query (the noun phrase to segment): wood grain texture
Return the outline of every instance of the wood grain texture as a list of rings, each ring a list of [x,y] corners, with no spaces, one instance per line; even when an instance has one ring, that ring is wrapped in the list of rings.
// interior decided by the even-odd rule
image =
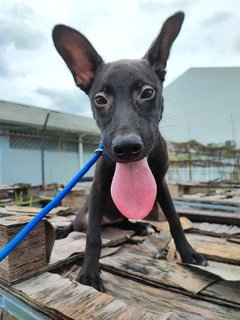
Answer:
[[[90,287],[84,286],[64,278],[56,274],[45,273],[41,275],[16,285],[12,288],[17,296],[20,297],[45,314],[56,320],[65,319],[70,320],[78,320],[82,319],[86,320],[95,319],[104,319],[108,320],[112,319],[127,320],[125,319],[140,320],[162,320],[156,314],[142,310],[142,308],[126,304],[126,303],[107,294],[101,293]]]
[[[156,288],[128,279],[119,276],[115,274],[114,275],[104,271],[102,275],[106,289],[106,292],[116,297],[120,298],[124,301],[130,303],[134,303],[143,307],[145,311],[150,310],[160,316],[158,317],[164,316],[164,314],[171,313],[176,319],[203,320],[240,320],[240,310],[234,310],[229,307],[221,306],[221,302],[218,304],[201,300],[201,297],[195,296],[192,297],[188,296],[161,288]]]
[[[220,261],[233,264],[240,265],[240,248],[239,244],[232,243],[223,238],[219,238],[218,237],[217,242],[215,237],[207,236],[200,236],[196,234],[187,234],[187,238],[191,244],[195,247],[196,250],[204,255],[209,259],[216,261]]]
[[[198,294],[197,295],[186,292],[182,290],[176,290],[173,288],[162,286],[153,286],[149,283],[138,282],[129,275],[126,278],[119,274],[103,271],[102,276],[106,292],[117,298],[119,298],[129,304],[139,305],[146,311],[150,311],[157,314],[159,318],[163,317],[167,314],[175,319],[191,319],[196,320],[205,319],[209,319],[213,320],[218,319],[235,319],[237,320],[240,314],[240,288],[237,283],[222,281],[212,284]],[[79,266],[75,265],[70,268],[60,273],[62,277],[68,277],[71,279],[75,279],[80,270]]]
[[[156,259],[140,254],[132,245],[132,248],[122,248],[117,254],[110,257],[107,257],[100,259],[100,265],[107,269],[116,270],[126,275],[132,275],[140,279],[145,279],[157,284],[160,284],[177,288],[181,288],[185,290],[196,294],[210,284],[216,281],[218,277],[204,273],[197,273],[192,270],[174,262],[171,263],[163,259]]]
[[[239,213],[235,213],[216,211],[205,210],[193,209],[188,209],[180,207],[176,207],[177,211],[180,216],[184,216],[188,218],[193,222],[204,222],[217,223],[224,224],[240,226],[240,217]]]
[[[47,265],[46,248],[45,221],[41,221],[19,245],[0,263],[0,281],[8,284],[12,284],[27,278],[28,277],[35,274],[45,266]],[[2,248],[23,228],[30,219],[28,216],[15,217],[11,217],[0,218],[0,248]]]

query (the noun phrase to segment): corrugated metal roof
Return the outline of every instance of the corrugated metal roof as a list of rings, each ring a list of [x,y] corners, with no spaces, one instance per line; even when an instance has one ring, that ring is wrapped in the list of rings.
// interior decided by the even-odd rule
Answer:
[[[0,122],[4,123],[8,123],[26,126],[33,126],[37,128],[42,128],[45,122],[48,113],[50,114],[48,120],[47,124],[47,128],[53,130],[61,130],[71,132],[75,132],[100,135],[100,132],[96,124],[94,119],[86,117],[75,115],[54,111],[47,109],[19,104],[0,100]]]
[[[192,68],[188,70],[164,89],[165,108],[162,125],[163,129],[163,133],[166,138],[173,141],[185,141],[191,139],[195,139],[203,143],[208,143],[212,142],[219,143],[235,139],[238,145],[240,145],[240,127],[239,123],[240,115],[240,67],[209,67],[205,68]]]

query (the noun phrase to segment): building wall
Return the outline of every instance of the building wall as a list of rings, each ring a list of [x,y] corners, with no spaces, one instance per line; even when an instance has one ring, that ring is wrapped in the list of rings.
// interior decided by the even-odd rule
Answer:
[[[2,162],[1,166],[2,174],[2,179],[0,182],[2,184],[27,183],[30,183],[34,185],[40,184],[41,179],[40,162],[39,152],[36,150],[32,150],[16,149],[10,148],[10,137],[6,136],[1,137],[2,143],[1,142],[2,156]]]
[[[10,142],[10,136],[0,136],[0,184],[11,185],[17,183],[29,183],[33,185],[39,185],[42,183],[41,164],[41,148],[26,148],[17,144],[13,145],[12,141]],[[75,175],[80,168],[79,157],[79,150],[45,150],[44,153],[45,175],[45,184],[47,184],[55,182],[65,184]],[[83,146],[83,162],[85,163],[92,155],[96,147],[95,145],[87,144]],[[87,176],[92,176],[95,169],[91,169]]]
[[[6,137],[0,136],[0,185],[2,180],[3,181],[2,173],[3,171],[3,154],[4,138]]]
[[[96,145],[86,144],[84,144],[83,147],[83,162],[84,164],[90,159],[94,152],[97,147]],[[95,166],[97,165],[94,165],[88,172],[86,175],[86,177],[93,176],[94,174]]]
[[[76,174],[79,169],[78,153],[76,152],[53,151],[45,151],[45,182],[46,184],[53,183],[55,182],[64,184],[68,183],[71,178]]]

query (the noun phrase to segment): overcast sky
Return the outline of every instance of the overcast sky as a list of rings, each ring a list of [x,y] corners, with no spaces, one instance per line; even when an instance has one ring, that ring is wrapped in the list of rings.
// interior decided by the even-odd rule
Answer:
[[[87,97],[75,87],[72,77],[52,44],[51,33],[53,26],[58,23],[62,23],[72,26],[85,34],[106,62],[124,58],[138,58],[142,57],[157,34],[164,20],[170,15],[179,10],[184,10],[186,17],[182,30],[174,45],[167,69],[166,86],[189,68],[194,67],[229,66],[240,66],[240,0],[113,0],[42,0],[37,1],[27,0],[18,1],[10,0],[0,0],[0,24],[1,28],[0,39],[1,48],[0,53],[0,99],[57,110],[70,113],[85,115],[91,114]]]

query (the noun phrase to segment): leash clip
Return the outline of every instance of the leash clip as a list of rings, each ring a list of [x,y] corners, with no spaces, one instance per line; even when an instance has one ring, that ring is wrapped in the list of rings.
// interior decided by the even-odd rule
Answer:
[[[102,139],[97,149],[95,149],[95,153],[100,153],[101,155],[102,156],[107,159],[112,161],[112,160],[107,153],[108,152],[104,152],[104,147]]]
[[[100,155],[107,159],[112,161],[110,157],[108,156],[107,152],[104,152],[103,148],[99,147],[97,149],[96,148],[94,152],[96,153],[100,153]]]
[[[99,147],[93,151],[96,153],[99,153],[97,152],[101,153],[102,156],[104,154],[103,149],[104,148],[99,148]]]

